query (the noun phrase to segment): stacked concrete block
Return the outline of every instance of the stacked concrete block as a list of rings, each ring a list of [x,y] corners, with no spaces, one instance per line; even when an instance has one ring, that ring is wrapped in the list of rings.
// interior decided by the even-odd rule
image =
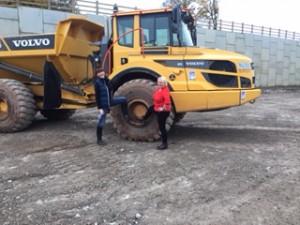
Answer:
[[[260,87],[296,86],[300,86],[300,40],[287,40],[279,38],[269,37],[250,34],[245,34],[204,29],[200,28],[198,32],[198,40],[199,46],[213,48],[218,48],[243,54],[249,57],[253,60],[255,67],[256,81],[256,85]]]
[[[256,80],[256,85],[260,87],[291,86],[300,86],[300,40],[287,40],[278,38],[262,36],[250,34],[244,34],[199,28],[197,30],[197,42],[200,47],[214,48],[231,51],[243,54],[249,57],[253,60],[255,66]],[[63,12],[27,7],[11,8],[0,7],[0,16],[1,36],[11,36],[28,34],[51,33],[55,32],[56,25],[58,21],[68,18],[71,14]],[[85,15],[90,19],[105,26],[105,32],[110,35],[111,29],[110,17],[105,15]]]

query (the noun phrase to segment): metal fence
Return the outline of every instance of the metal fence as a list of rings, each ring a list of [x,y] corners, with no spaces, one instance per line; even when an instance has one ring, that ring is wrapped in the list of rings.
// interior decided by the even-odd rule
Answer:
[[[216,30],[239,33],[247,33],[265,36],[280,38],[294,40],[300,40],[300,33],[288,31],[288,30],[279,29],[275,29],[270,27],[258,26],[241,23],[219,20],[217,25]],[[211,21],[207,20],[199,19],[197,22],[197,26],[208,29],[213,29],[213,25]]]
[[[63,11],[72,13],[83,14],[99,14],[112,15],[113,9],[114,4],[107,4],[100,2],[97,0],[0,0],[0,6],[7,7],[15,8],[19,6],[24,6],[38,8],[53,10]],[[124,11],[133,10],[137,8],[124,6],[118,6],[119,10]]]
[[[9,7],[27,6],[30,7],[43,8],[45,9],[62,11],[80,14],[101,14],[110,15],[112,14],[114,5],[112,4],[107,4],[100,2],[102,0],[0,0],[0,6]],[[218,20],[216,30],[239,33],[247,33],[265,36],[287,39],[296,40],[300,40],[300,33],[280,29],[276,29],[269,27],[265,27],[233,22],[228,21]],[[206,29],[214,29],[213,25],[210,20],[199,19],[196,25]],[[124,11],[133,10],[137,8],[132,7],[122,6],[118,6],[119,11]]]
[[[19,6],[24,6],[37,8],[41,8],[45,9],[62,11],[74,13],[76,13],[76,0],[0,0],[0,6],[4,7],[8,7],[15,8]]]
[[[111,4],[102,3],[97,0],[98,1],[92,0],[78,0],[76,3],[76,8],[77,6],[81,14],[101,14],[108,15],[108,16],[112,15],[113,10],[114,6],[115,5]],[[118,5],[119,12],[120,11],[126,11],[138,9],[135,7],[130,7]]]

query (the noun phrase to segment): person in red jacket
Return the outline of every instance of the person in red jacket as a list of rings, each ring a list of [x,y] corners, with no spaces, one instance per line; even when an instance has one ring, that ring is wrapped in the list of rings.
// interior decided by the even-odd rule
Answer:
[[[161,133],[161,137],[162,143],[158,146],[157,147],[158,150],[163,150],[168,148],[168,138],[166,128],[166,123],[167,119],[170,114],[171,106],[170,93],[169,89],[167,85],[167,81],[165,77],[159,77],[157,80],[157,86],[152,96],[153,98],[153,105],[149,107],[146,114],[143,116],[143,120],[146,120],[151,114],[153,112],[157,115],[157,119],[159,127]]]

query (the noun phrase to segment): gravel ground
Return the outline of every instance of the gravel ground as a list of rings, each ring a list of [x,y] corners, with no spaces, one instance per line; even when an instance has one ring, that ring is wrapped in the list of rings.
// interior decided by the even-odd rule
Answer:
[[[108,144],[104,147],[96,146],[95,127],[97,122],[95,109],[79,110],[71,119],[61,122],[49,122],[38,115],[30,128],[22,132],[0,135],[0,224],[7,225],[29,224],[74,225],[102,224],[107,225],[139,224],[146,225],[190,225],[300,225],[300,91],[296,89],[274,89],[264,91],[262,95],[255,103],[216,112],[196,113],[189,113],[169,133],[169,150],[159,151],[155,149],[159,142],[133,142],[125,140],[115,131],[109,118],[104,133]]]

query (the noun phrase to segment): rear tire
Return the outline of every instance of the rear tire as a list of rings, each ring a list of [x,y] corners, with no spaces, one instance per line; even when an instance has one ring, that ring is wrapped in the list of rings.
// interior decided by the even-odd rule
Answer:
[[[137,80],[132,80],[124,84],[116,91],[115,96],[126,96],[128,103],[129,119],[127,122],[125,119],[120,106],[116,106],[112,107],[111,115],[113,120],[114,127],[116,128],[118,133],[122,135],[126,139],[136,141],[152,141],[156,140],[160,138],[160,134],[156,117],[153,113],[144,124],[141,120],[146,111],[152,104],[152,94],[156,87],[156,83],[152,81],[143,79],[135,79]],[[173,107],[171,113],[167,120],[166,128],[168,132],[169,131],[174,122],[174,112]]]
[[[48,119],[49,120],[65,120],[69,118],[74,114],[76,110],[74,109],[50,109],[48,110],[42,110],[40,111],[41,115]]]
[[[23,130],[29,127],[33,121],[36,113],[36,107],[33,94],[31,92],[24,84],[16,80],[8,79],[0,79],[0,132],[5,133],[15,132]]]

